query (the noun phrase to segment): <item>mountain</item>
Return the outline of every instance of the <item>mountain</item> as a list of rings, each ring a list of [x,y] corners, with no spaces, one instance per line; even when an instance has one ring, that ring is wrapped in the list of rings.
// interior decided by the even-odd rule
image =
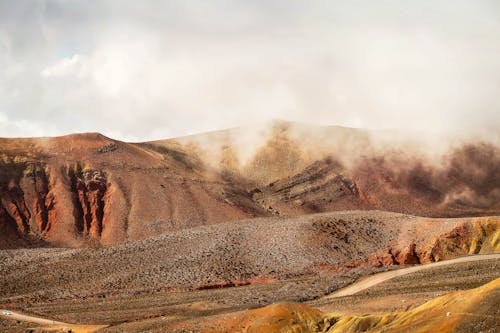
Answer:
[[[161,147],[150,144],[132,144],[113,140],[99,134],[76,134],[62,137],[30,139],[0,139],[0,226],[3,230],[0,241],[3,247],[43,241],[54,245],[77,246],[96,244],[110,244],[147,237],[169,231],[202,225],[257,216],[265,216],[263,209],[253,202],[247,192],[237,183],[224,181],[217,172],[210,169],[193,154],[185,151],[182,146],[173,144]]]
[[[126,143],[95,133],[76,134],[50,138],[0,138],[0,248],[35,246],[57,246],[76,247],[115,244],[199,226],[258,217],[296,215],[310,213],[357,209],[365,210],[376,209],[433,217],[500,215],[500,148],[493,143],[474,141],[439,148],[414,135],[389,132],[375,132],[339,127],[321,127],[282,122],[276,122],[266,127],[233,129],[174,139],[137,143]]]

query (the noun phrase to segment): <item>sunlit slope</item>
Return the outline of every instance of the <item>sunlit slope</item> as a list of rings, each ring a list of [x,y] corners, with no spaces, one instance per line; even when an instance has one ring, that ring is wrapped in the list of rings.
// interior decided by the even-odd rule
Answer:
[[[339,315],[329,317],[334,324],[327,332],[331,333],[350,332],[474,332],[484,330],[493,332],[498,327],[500,316],[499,300],[500,296],[500,278],[480,287],[470,290],[454,292],[427,302],[417,308],[401,312],[360,316]]]
[[[216,319],[206,323],[204,332],[251,332],[312,333],[324,332],[329,333],[387,332],[494,332],[498,327],[500,316],[499,301],[500,297],[500,278],[475,289],[454,292],[434,299],[425,303],[418,307],[406,311],[387,313],[362,315],[334,314],[326,314],[306,305],[298,303],[281,303],[270,305],[266,307]]]

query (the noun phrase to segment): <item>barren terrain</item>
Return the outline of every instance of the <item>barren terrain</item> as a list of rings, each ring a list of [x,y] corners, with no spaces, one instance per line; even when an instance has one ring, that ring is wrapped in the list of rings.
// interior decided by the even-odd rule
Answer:
[[[471,327],[494,333],[498,314],[499,258],[481,256],[500,252],[500,149],[496,143],[476,140],[441,146],[435,152],[416,137],[335,127],[315,127],[279,122],[249,138],[241,128],[173,139],[139,143],[124,143],[93,132],[53,138],[0,139],[0,308],[14,313],[0,318],[0,332],[42,331],[46,330],[82,332],[236,332],[317,332],[437,329],[429,318],[449,317],[448,312],[461,314],[443,321],[443,331],[466,331]],[[399,144],[388,145],[396,137]],[[446,261],[460,256],[457,262]]]
[[[316,275],[326,272],[345,272],[355,268],[364,268],[368,269],[395,265],[425,263],[467,254],[492,252],[499,249],[498,234],[500,219],[492,217],[486,218],[437,219],[421,218],[394,213],[352,211],[348,212],[327,213],[291,218],[263,218],[224,223],[182,230],[150,239],[101,248],[59,249],[29,249],[7,250],[0,252],[0,269],[3,273],[0,279],[2,286],[1,298],[15,298],[26,301],[33,299],[78,298],[96,295],[108,296],[119,293],[131,293],[154,290],[161,291],[224,287]]]
[[[249,309],[277,302],[296,302],[313,297],[318,299],[305,302],[310,306],[317,308],[325,313],[364,314],[406,310],[414,308],[430,300],[454,291],[471,289],[492,281],[500,275],[500,267],[498,258],[478,261],[461,262],[410,273],[403,277],[397,277],[350,296],[335,298],[317,297],[354,282],[356,274],[325,276],[320,279],[309,278],[244,286],[233,288],[211,289],[189,292],[155,292],[138,295],[121,295],[113,297],[91,297],[83,299],[66,299],[30,302],[16,305],[3,303],[0,308],[16,308],[24,312],[46,318],[50,318],[65,322],[85,324],[95,323],[109,325],[103,332],[166,332],[195,332],[216,327],[226,321],[228,317],[239,316]],[[0,319],[1,332],[24,332],[24,328],[33,327],[33,324],[18,324],[14,321]],[[316,289],[312,295],[310,289]],[[496,332],[490,326],[490,332]],[[299,313],[304,308],[298,307]]]

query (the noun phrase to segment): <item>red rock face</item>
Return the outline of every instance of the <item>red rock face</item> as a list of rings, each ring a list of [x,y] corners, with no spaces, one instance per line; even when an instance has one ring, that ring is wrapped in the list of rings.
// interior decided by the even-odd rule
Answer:
[[[446,233],[437,238],[432,246],[428,252],[428,256],[432,262],[438,260],[445,259],[449,253],[468,254],[464,249],[464,244],[470,244],[471,242],[472,230],[473,228],[471,224],[463,224]]]
[[[368,257],[367,263],[376,267],[398,265],[406,265],[423,264],[452,258],[458,256],[466,255],[470,253],[479,253],[486,246],[485,253],[498,251],[498,242],[494,240],[496,230],[500,227],[500,221],[496,218],[479,218],[475,219],[467,219],[463,221],[457,221],[447,232],[445,228],[442,233],[432,233],[432,231],[427,232],[427,237],[418,241],[400,242],[400,246],[389,246],[386,250],[373,253]]]
[[[78,165],[75,170],[71,169],[68,172],[72,184],[71,189],[74,193],[75,212],[76,228],[81,234],[92,239],[99,239],[102,233],[104,212],[105,203],[104,198],[107,190],[106,175],[102,171],[94,170],[86,170],[82,171]]]
[[[5,223],[15,225],[19,233],[24,235],[29,233],[29,225],[27,221],[29,220],[29,213],[25,207],[24,194],[18,185],[19,179],[21,176],[15,169],[8,166],[1,176],[1,182],[0,187],[2,216]]]
[[[23,235],[20,235],[15,222],[6,210],[2,207],[0,207],[0,240],[1,248],[14,248],[22,246],[27,246],[29,245],[24,239]]]
[[[44,166],[38,163],[6,163],[0,164],[2,171],[0,175],[0,208],[2,212],[0,219],[0,223],[15,225],[18,234],[25,237],[29,235],[35,236],[45,233],[49,227],[48,211],[52,209],[51,202],[51,196],[49,196],[49,189],[48,178]]]
[[[374,266],[376,267],[380,267],[384,266],[387,267],[395,265],[399,264],[398,263],[392,252],[392,248],[388,247],[385,251],[377,252],[369,256],[368,260],[369,264]]]
[[[49,211],[54,208],[54,201],[53,194],[49,190],[49,182],[47,174],[44,167],[38,166],[40,167],[34,167],[33,170],[26,175],[31,181],[34,188],[34,192],[35,196],[34,201],[35,208],[34,209],[35,219],[35,223],[40,233],[46,233],[50,229],[49,218]]]
[[[29,227],[28,221],[30,217],[30,213],[27,208],[24,199],[24,193],[16,183],[12,180],[8,183],[7,191],[7,195],[8,201],[5,206],[6,210],[10,212],[10,216],[15,220],[19,230],[21,234],[28,234],[30,230],[30,225]]]
[[[400,252],[398,253],[396,257],[396,261],[401,265],[409,265],[420,264],[420,259],[417,254],[415,250],[416,250],[416,245],[413,241],[405,248]]]
[[[0,177],[0,223],[16,231],[20,238],[44,238],[51,232],[51,228],[56,225],[61,215],[61,207],[57,207],[56,200],[57,195],[51,187],[47,166],[37,163],[30,163],[14,163],[0,165],[3,172]],[[104,198],[107,188],[105,173],[94,170],[84,170],[78,169],[68,172],[68,180],[71,185],[70,189],[74,194],[74,209],[75,227],[81,235],[97,240],[101,235],[104,212]]]
[[[418,254],[416,250],[417,246],[414,242],[412,242],[400,250],[394,250],[390,248],[387,253],[383,253],[379,258],[379,266],[407,265],[412,265],[431,262],[435,260],[426,260],[425,255]],[[426,247],[426,243],[418,245],[421,247]]]

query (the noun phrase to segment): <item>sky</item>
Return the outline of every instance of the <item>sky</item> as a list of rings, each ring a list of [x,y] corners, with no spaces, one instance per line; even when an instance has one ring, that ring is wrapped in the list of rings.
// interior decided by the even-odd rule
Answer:
[[[4,0],[0,0],[0,137],[49,136],[80,132],[99,132],[117,139],[136,141],[166,138],[280,119],[322,125],[338,125],[376,129],[394,129],[437,132],[458,131],[499,131],[500,124],[500,2],[495,0],[436,0],[402,1],[394,0],[296,1],[292,0],[232,1],[174,0],[166,1]]]

